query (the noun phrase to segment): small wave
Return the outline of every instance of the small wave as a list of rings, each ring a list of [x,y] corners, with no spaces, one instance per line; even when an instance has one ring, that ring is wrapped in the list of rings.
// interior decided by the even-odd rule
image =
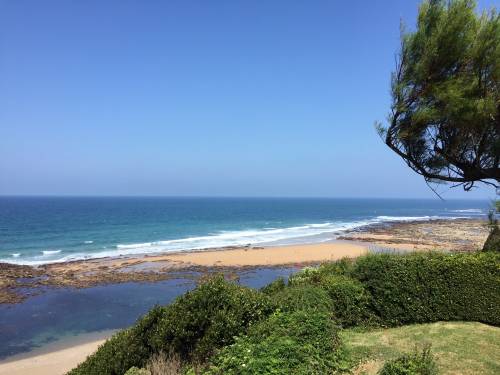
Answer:
[[[44,256],[49,255],[57,254],[61,252],[61,250],[44,250],[46,251],[42,251],[42,253]]]
[[[91,244],[95,241],[89,240],[88,241],[84,241],[84,244]]]
[[[11,256],[15,258],[19,257],[21,254],[19,253],[12,253]]]
[[[443,218],[444,217],[436,216],[376,216],[378,220],[383,222],[400,221],[424,221]]]
[[[472,209],[463,209],[451,210],[451,212],[464,213],[483,213],[483,211],[482,209],[474,208]]]

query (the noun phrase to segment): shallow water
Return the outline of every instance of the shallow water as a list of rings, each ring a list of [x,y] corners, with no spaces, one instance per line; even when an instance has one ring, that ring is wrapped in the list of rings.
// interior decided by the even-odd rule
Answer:
[[[22,303],[11,305],[0,305],[0,359],[13,355],[29,351],[60,339],[69,338],[77,334],[123,328],[129,326],[156,304],[166,304],[195,286],[195,281],[189,276],[197,276],[186,273],[186,278],[149,283],[140,283],[134,282],[119,284],[106,285],[82,289],[67,288],[49,289],[42,294],[29,298]],[[263,268],[255,270],[238,272],[240,284],[255,288],[259,288],[281,276],[286,277],[298,269],[290,268]]]

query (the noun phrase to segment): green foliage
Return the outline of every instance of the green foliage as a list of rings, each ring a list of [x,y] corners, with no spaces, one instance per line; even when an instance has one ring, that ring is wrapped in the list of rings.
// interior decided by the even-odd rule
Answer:
[[[345,367],[336,329],[328,314],[316,312],[297,311],[292,313],[276,313],[266,320],[252,327],[249,331],[248,335],[238,338],[235,343],[221,350],[212,360],[207,374],[326,374]]]
[[[371,295],[371,308],[384,324],[393,325],[454,320],[477,321],[496,325],[500,324],[500,265],[500,255],[495,253],[455,254],[418,253],[404,256],[398,255],[369,255],[358,259],[352,275],[363,283]]]
[[[344,258],[337,261],[333,262],[324,263],[319,266],[319,273],[323,275],[338,275],[349,276],[352,272],[355,263],[354,259],[350,258]]]
[[[355,279],[345,276],[332,275],[323,277],[320,286],[327,291],[333,303],[333,308],[332,310],[334,319],[340,324],[345,327],[357,325],[362,325],[372,320],[372,315],[369,310],[370,297],[362,283]]]
[[[388,145],[406,161],[410,167],[430,181],[438,180],[463,183],[466,190],[470,189],[476,181],[492,179],[500,182],[500,169],[498,163],[500,152],[500,113],[498,104],[500,100],[500,18],[495,10],[478,16],[475,12],[475,0],[428,0],[420,6],[416,31],[408,33],[403,33],[399,60],[397,69],[392,78],[392,93],[393,101],[389,128],[379,130]]]
[[[119,332],[106,341],[99,349],[76,368],[69,372],[68,375],[123,375],[130,368],[136,366],[142,368],[154,350],[148,344],[149,337],[166,308],[159,307],[155,307],[132,327]]]
[[[151,374],[148,370],[135,367],[131,367],[124,375],[151,375]]]
[[[268,295],[272,295],[279,291],[283,290],[286,286],[285,280],[281,277],[279,277],[279,278],[268,284],[262,288],[261,287],[261,292],[262,292]]]
[[[408,355],[404,355],[394,360],[387,362],[379,372],[378,375],[434,375],[438,374],[437,368],[429,347],[420,352],[415,351],[413,354]]]
[[[371,320],[372,315],[368,309],[369,305],[370,297],[366,291],[363,284],[357,280],[348,276],[353,270],[353,261],[345,259],[337,262],[326,263],[317,268],[307,268],[296,274],[290,277],[289,284],[293,286],[304,285],[313,285],[325,290],[328,294],[332,302],[332,307],[331,312],[335,321],[343,326],[350,326],[359,324],[363,324]]]
[[[203,283],[195,289],[178,298],[174,303],[167,308],[155,330],[150,336],[150,343],[156,352],[173,350],[179,354],[182,359],[194,359],[202,362],[216,349],[232,343],[235,337],[244,333],[249,325],[266,317],[275,310],[269,298],[260,292],[225,281],[223,276],[218,276]]]
[[[289,286],[310,285],[318,285],[321,280],[322,275],[320,272],[319,268],[315,267],[306,267],[299,272],[290,276],[288,282]]]
[[[331,299],[326,291],[319,287],[303,285],[305,286],[288,287],[282,290],[273,295],[273,300],[281,311],[290,312],[301,310],[314,312],[315,311],[319,311],[332,314],[331,313],[333,309],[333,304]]]
[[[70,375],[122,375],[131,367],[144,367],[147,361],[154,353],[176,351],[184,359],[194,359],[203,361],[213,350],[233,342],[235,336],[243,334],[250,324],[266,317],[274,311],[274,306],[265,294],[225,281],[222,276],[217,276],[204,282],[194,290],[180,297],[168,307],[156,307],[131,328],[117,333],[84,362],[71,372]]]

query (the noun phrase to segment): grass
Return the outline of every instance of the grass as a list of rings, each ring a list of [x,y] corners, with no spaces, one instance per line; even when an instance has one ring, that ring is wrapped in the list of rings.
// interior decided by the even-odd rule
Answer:
[[[386,360],[394,359],[402,354],[412,352],[416,347],[420,348],[430,343],[440,374],[500,374],[500,328],[473,322],[438,322],[438,323],[411,325],[396,328],[369,330],[351,329],[343,331],[341,335],[348,350],[357,364],[353,374],[376,374]]]

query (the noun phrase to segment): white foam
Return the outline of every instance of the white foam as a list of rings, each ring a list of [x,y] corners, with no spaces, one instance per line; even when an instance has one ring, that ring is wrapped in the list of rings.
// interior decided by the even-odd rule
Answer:
[[[478,213],[482,214],[483,212],[483,210],[478,208],[475,208],[471,209],[463,209],[451,210],[451,212],[464,213]]]
[[[88,241],[84,241],[84,244],[91,244],[95,241],[89,240]]]
[[[15,258],[16,258],[20,256],[22,254],[18,253],[14,253],[10,255]]]
[[[45,256],[56,254],[60,253],[62,251],[60,250],[46,250],[41,253]]]

